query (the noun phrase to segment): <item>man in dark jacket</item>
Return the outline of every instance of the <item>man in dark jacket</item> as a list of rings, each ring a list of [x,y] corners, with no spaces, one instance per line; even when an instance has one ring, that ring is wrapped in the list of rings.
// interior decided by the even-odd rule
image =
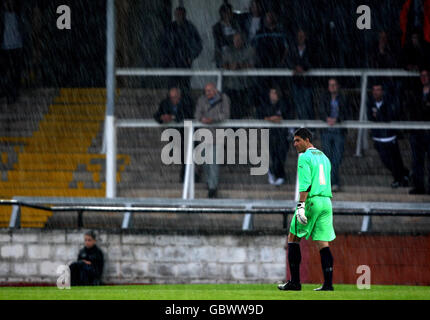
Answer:
[[[264,24],[256,34],[253,45],[255,47],[256,57],[256,68],[280,68],[285,67],[288,47],[286,34],[278,23],[277,16],[273,11],[267,11],[264,17]],[[259,77],[258,86],[259,84],[258,93],[258,98],[256,104],[259,105],[263,104],[268,91],[273,83],[279,83],[279,77]]]
[[[425,194],[425,161],[427,156],[428,167],[430,164],[430,130],[413,130],[410,134],[410,142],[412,154],[412,176],[413,188],[408,192],[411,194]],[[416,89],[411,99],[407,103],[408,120],[413,121],[430,121],[430,86],[429,69],[428,68],[421,70],[420,75],[421,86]],[[430,189],[430,169],[428,173],[429,185]],[[430,195],[430,190],[427,191]]]
[[[290,144],[289,137],[289,132],[288,128],[271,128],[269,132],[269,141],[270,163],[268,175],[268,180],[270,184],[278,186],[284,184],[286,179],[285,166],[286,159]],[[289,120],[293,119],[293,110],[291,104],[282,98],[281,90],[277,86],[273,86],[269,90],[264,104],[257,108],[257,117],[273,123],[278,123],[283,120]]]
[[[18,99],[19,93],[23,60],[24,33],[23,32],[23,22],[21,14],[21,6],[20,1],[5,0],[1,2],[0,7],[0,68],[1,72],[0,81],[0,95],[6,95],[8,104],[13,104]]]
[[[212,31],[214,40],[214,46],[215,50],[214,55],[214,59],[217,68],[222,67],[222,55],[229,47],[233,46],[233,38],[235,33],[241,32],[241,29],[239,21],[233,13],[231,5],[225,3],[220,6],[219,10],[220,20],[212,27]]]
[[[163,67],[168,68],[191,68],[193,62],[200,54],[202,50],[202,41],[196,28],[190,21],[186,19],[186,9],[180,6],[175,9],[175,21],[169,25],[166,31],[163,46]],[[190,77],[173,77],[169,86],[178,86],[182,89],[190,89]]]
[[[328,81],[328,92],[322,97],[319,108],[320,112],[320,119],[329,125],[332,126],[345,120],[350,119],[350,111],[344,95],[340,91],[340,86],[336,78],[330,78]],[[345,128],[329,128],[321,130],[321,140],[323,152],[325,153],[330,160],[332,165],[331,175],[332,191],[335,192],[340,190],[339,170],[342,160],[344,151],[345,139],[347,131]]]
[[[409,170],[404,167],[403,161],[400,152],[396,132],[390,129],[372,129],[371,133],[375,148],[379,155],[381,160],[388,170],[392,173],[394,180],[391,185],[392,188],[407,187],[409,182],[408,181]],[[367,115],[369,121],[382,122],[389,122],[396,119],[395,109],[390,101],[384,97],[384,90],[382,84],[376,82],[372,87],[372,99],[369,99],[367,107]]]
[[[188,96],[183,96],[180,89],[178,87],[169,88],[168,97],[161,101],[158,109],[154,115],[154,119],[159,123],[168,123],[175,122],[179,123],[184,121],[184,119],[193,119],[193,108],[191,100]],[[184,129],[179,127],[179,131],[181,135],[182,144],[181,157],[181,161],[182,165],[180,173],[180,181],[183,181],[185,172],[184,155],[183,149],[184,145]]]
[[[310,79],[302,76],[303,73],[307,71],[312,67],[313,61],[311,49],[308,47],[307,36],[304,30],[298,30],[296,42],[289,51],[287,62],[288,67],[294,71],[295,76],[293,77],[292,90],[292,96],[297,114],[298,119],[304,119],[315,120],[312,97],[312,91],[310,81]]]
[[[89,231],[84,234],[85,247],[79,251],[77,262],[75,262],[70,265],[71,277],[71,286],[81,286],[100,285],[104,264],[104,259],[102,251],[97,247],[96,242],[96,236],[93,231]]]

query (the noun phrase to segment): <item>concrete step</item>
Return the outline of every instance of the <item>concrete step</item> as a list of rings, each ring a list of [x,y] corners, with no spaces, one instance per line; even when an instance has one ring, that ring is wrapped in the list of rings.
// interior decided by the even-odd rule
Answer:
[[[409,195],[407,188],[392,189],[388,187],[350,186],[344,186],[341,192],[333,193],[333,201],[359,201],[416,202],[428,202],[430,199],[430,195]],[[294,199],[294,185],[286,185],[279,187],[268,186],[264,187],[260,186],[253,188],[243,186],[243,188],[229,188],[229,186],[224,184],[220,184],[218,190],[218,198],[245,199],[260,199],[283,200],[289,200]],[[150,188],[132,188],[134,189],[122,188],[118,188],[118,196],[125,197],[160,197],[160,190],[162,190],[163,197],[172,198],[182,197],[182,189],[179,185],[178,188],[169,188],[162,186]],[[207,198],[207,187],[203,184],[197,184],[195,191],[195,198]]]

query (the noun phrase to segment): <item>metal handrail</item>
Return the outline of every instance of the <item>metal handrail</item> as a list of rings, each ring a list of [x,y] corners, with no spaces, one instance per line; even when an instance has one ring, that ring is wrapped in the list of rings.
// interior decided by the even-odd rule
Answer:
[[[10,200],[0,199],[0,206],[10,205],[16,208],[12,213],[9,228],[20,228],[20,212],[21,207],[25,207],[52,212],[78,212],[78,227],[82,227],[83,223],[82,216],[83,212],[115,212],[127,214],[138,213],[184,214],[280,214],[284,215],[293,214],[295,209],[295,201],[286,201],[287,206],[283,207],[276,206],[270,207],[263,204],[259,206],[255,204],[249,204],[233,206],[231,205],[216,205],[217,201],[214,201],[214,206],[204,206],[206,207],[188,205],[179,206],[175,205],[165,206],[134,206],[129,203],[124,206],[115,206],[103,204],[87,205],[76,205],[65,202],[54,205],[42,205],[14,199]],[[403,206],[388,207],[376,202],[372,208],[368,202],[359,207],[351,207],[340,202],[339,203],[333,202],[333,214],[343,216],[361,216],[369,218],[375,216],[408,217],[430,217],[430,203],[423,203],[410,205],[402,202]],[[245,228],[243,230],[251,230]]]
[[[392,123],[385,125],[385,123],[374,124],[364,123],[366,119],[366,111],[365,113],[367,94],[367,85],[369,76],[382,77],[415,77],[420,74],[415,71],[408,71],[400,69],[386,69],[382,70],[370,69],[338,69],[312,69],[299,75],[306,77],[317,77],[340,76],[361,77],[361,93],[359,119],[358,127],[351,123],[345,123],[334,126],[341,128],[346,127],[355,128],[359,129],[356,146],[356,156],[361,156],[362,145],[364,140],[366,149],[367,142],[364,138],[364,130],[371,128],[421,129],[421,127],[397,125]],[[250,76],[257,77],[261,76],[292,77],[296,75],[292,69],[249,69],[237,71],[219,69],[205,70],[197,70],[176,68],[170,69],[166,69],[152,68],[148,69],[140,68],[117,68],[115,72],[115,76],[217,76],[217,89],[222,90],[222,78],[225,76]],[[115,128],[142,127],[149,127],[156,126],[152,123],[145,123],[140,120],[117,120],[114,128],[110,128],[109,133],[111,144],[109,146],[106,159],[106,193],[107,197],[114,197],[116,193],[116,182],[114,173],[108,172],[108,168],[114,168],[114,164],[116,157],[116,145],[112,146],[112,141],[115,141]],[[301,121],[300,127],[321,128],[328,127],[328,125],[323,125],[321,121],[313,123],[310,121]],[[283,120],[281,127],[294,127]],[[265,123],[264,128],[277,127],[277,125]],[[235,122],[228,121],[223,124],[233,126]],[[184,194],[188,192],[184,187]],[[105,133],[102,140],[105,141]],[[197,122],[196,127],[200,127]],[[252,127],[257,127],[255,123]],[[192,189],[189,193],[193,194]]]
[[[370,129],[382,129],[421,130],[430,130],[430,121],[403,121],[381,122],[347,120],[336,124],[330,127],[326,122],[319,120],[283,120],[278,123],[269,122],[264,120],[254,120],[250,119],[242,120],[228,120],[213,124],[205,124],[191,119],[186,121],[192,121],[194,128],[212,127],[219,128],[298,128],[302,127],[311,128],[318,128],[322,129],[327,128]],[[178,123],[174,122],[166,124],[160,124],[153,119],[118,119],[115,124],[117,128],[174,128],[184,128],[184,123]]]

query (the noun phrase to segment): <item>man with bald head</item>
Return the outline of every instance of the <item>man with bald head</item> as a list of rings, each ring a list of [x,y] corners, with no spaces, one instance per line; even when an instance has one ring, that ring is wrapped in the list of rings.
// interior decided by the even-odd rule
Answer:
[[[184,121],[184,119],[192,119],[193,115],[193,109],[192,104],[188,96],[182,94],[181,90],[177,87],[173,87],[168,90],[168,96],[163,100],[161,102],[158,109],[154,115],[154,119],[159,123],[164,123],[165,124],[173,122],[173,121],[178,123]],[[185,170],[184,160],[183,158],[184,154],[183,149],[181,153],[182,161],[181,160],[182,166],[180,174],[180,182],[183,181]],[[182,127],[177,129],[180,131],[182,141],[183,141],[184,131]],[[182,147],[185,144],[182,142]]]
[[[205,124],[213,124],[230,118],[230,106],[231,105],[230,98],[225,94],[218,91],[214,83],[209,83],[205,84],[204,93],[198,100],[195,113],[195,119]],[[217,194],[219,172],[219,168],[215,161],[216,157],[216,147],[215,142],[211,143],[206,141],[206,143],[210,143],[213,151],[213,163],[204,165],[208,188],[208,198],[216,198]],[[215,128],[208,128],[212,133],[213,140],[215,140],[216,134]]]

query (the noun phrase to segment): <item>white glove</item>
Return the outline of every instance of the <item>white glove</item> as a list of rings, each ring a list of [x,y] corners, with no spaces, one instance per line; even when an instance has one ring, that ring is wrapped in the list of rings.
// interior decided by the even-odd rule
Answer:
[[[305,215],[305,202],[298,202],[297,206],[296,215],[297,219],[302,225],[306,225],[307,223],[307,219]]]

